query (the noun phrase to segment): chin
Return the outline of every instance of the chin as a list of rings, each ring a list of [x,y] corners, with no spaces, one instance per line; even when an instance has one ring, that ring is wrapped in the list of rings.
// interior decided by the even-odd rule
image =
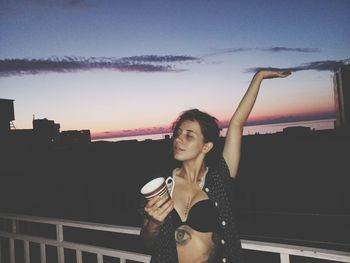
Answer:
[[[174,154],[173,157],[174,159],[178,161],[182,161],[181,157],[178,156]]]
[[[178,154],[175,154],[174,152],[173,157],[174,159],[178,161],[184,161],[186,158]]]

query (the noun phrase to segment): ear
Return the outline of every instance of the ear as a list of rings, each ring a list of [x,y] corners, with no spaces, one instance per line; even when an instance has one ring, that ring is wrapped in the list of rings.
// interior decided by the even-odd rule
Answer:
[[[211,142],[207,142],[209,143],[205,143],[203,147],[203,151],[206,155],[214,146],[215,145]]]

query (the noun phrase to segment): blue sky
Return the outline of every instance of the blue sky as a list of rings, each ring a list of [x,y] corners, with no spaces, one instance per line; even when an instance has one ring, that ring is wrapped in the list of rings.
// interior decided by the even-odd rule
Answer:
[[[250,120],[322,114],[333,112],[332,70],[349,59],[350,34],[350,1],[342,0],[274,1],[92,1],[47,1],[43,0],[21,1],[8,1],[0,0],[0,98],[15,99],[15,125],[19,128],[31,128],[31,117],[52,119],[61,124],[61,130],[78,129],[89,129],[95,133],[165,126],[170,124],[181,111],[194,107],[207,111],[223,121],[230,117],[248,85],[254,71],[261,66],[294,70],[292,76],[286,79],[265,81]]]

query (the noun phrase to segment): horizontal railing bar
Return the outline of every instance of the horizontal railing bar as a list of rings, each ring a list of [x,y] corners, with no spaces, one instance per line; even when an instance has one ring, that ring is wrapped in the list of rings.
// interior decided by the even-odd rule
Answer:
[[[67,219],[62,220],[54,218],[42,217],[29,216],[9,214],[0,214],[0,218],[29,222],[45,224],[58,225],[62,225],[68,227],[72,227],[93,230],[95,230],[111,232],[124,234],[139,235],[140,233],[140,228],[138,227],[125,226],[113,225],[97,223],[86,222],[70,220],[65,220]]]
[[[62,220],[54,218],[47,218],[31,216],[16,215],[10,214],[0,214],[0,218],[4,218],[14,220],[12,219],[23,221],[54,225],[58,224],[69,227],[79,228],[91,230],[96,230],[117,233],[135,235],[140,235],[140,228],[138,227],[125,226],[104,224],[79,221],[69,220]],[[308,240],[288,239],[284,238],[280,238],[281,240],[290,241],[299,241],[304,242],[306,241],[315,243],[324,244],[337,245],[344,246],[344,244],[331,242],[323,242]],[[245,235],[246,237],[259,238],[259,236],[255,236]],[[277,237],[268,237],[264,236],[264,238],[279,238]]]
[[[259,241],[241,240],[242,248],[245,249],[260,251],[270,252],[315,258],[331,260],[336,260],[340,262],[350,262],[350,253],[341,251],[337,251],[324,249],[318,249],[300,246],[289,245],[274,243],[263,242]],[[143,257],[142,260],[150,258],[150,256],[131,252],[128,252],[112,249],[96,247],[88,245],[83,245],[70,242],[58,242],[55,240],[46,239],[11,233],[4,232],[0,232],[0,236],[22,240],[26,240],[31,242],[40,243],[44,243],[51,246],[68,248],[76,250],[80,250],[88,252],[96,253],[100,253],[104,255],[109,256],[124,257],[132,260],[134,259],[138,260],[142,259],[139,256]],[[135,255],[137,257],[132,257]]]
[[[262,214],[271,215],[280,215],[297,216],[311,216],[330,217],[350,217],[350,215],[344,214],[327,214],[313,213],[289,212],[265,211],[243,211],[239,214],[241,215],[252,214],[259,214],[264,215]]]
[[[301,246],[282,244],[266,242],[246,240],[241,240],[242,248],[245,249],[260,251],[271,252],[283,254],[316,258],[330,260],[335,260],[341,262],[350,262],[350,253],[348,252],[331,250],[325,249],[313,248]]]
[[[34,237],[21,234],[17,234],[5,232],[0,231],[0,236],[7,238],[12,238],[18,240],[22,240],[42,244],[69,249],[76,250],[98,254],[97,253],[107,256],[115,257],[120,258],[125,258],[131,260],[139,261],[144,262],[149,262],[151,257],[148,255],[132,252],[124,251],[120,250],[89,245],[73,243],[74,242],[66,242],[68,241],[59,242],[53,239]]]
[[[309,247],[276,243],[242,239],[241,241],[243,250],[245,249],[294,255],[308,257],[332,260],[336,260],[342,262],[350,262],[350,252],[332,250]],[[57,225],[86,229],[103,231],[127,234],[135,235],[139,235],[140,231],[140,227],[135,227],[111,225],[96,223],[75,221],[71,220],[64,220],[53,218],[46,218],[40,217],[9,214],[0,214],[0,218],[1,218],[19,221],[23,221],[46,224]],[[123,258],[125,254],[129,259],[133,259],[132,256],[137,256],[136,260],[140,260],[139,256],[143,257],[146,261],[150,259],[150,256],[137,253],[105,248],[73,243],[64,241],[59,243],[55,240],[29,236],[6,232],[0,232],[0,236],[6,237],[12,239],[12,238],[50,245],[57,247],[71,248],[72,249],[95,253],[100,253],[107,256],[111,255],[111,256]],[[102,251],[106,252],[107,254],[100,252]]]
[[[91,230],[105,231],[109,232],[134,235],[139,235],[141,229],[138,227],[127,226],[113,225],[98,223],[79,221],[70,220],[45,217],[40,217],[23,215],[13,214],[4,214],[0,213],[0,218],[30,222],[46,224],[57,225],[57,224],[69,227],[79,228]],[[267,236],[243,235],[243,237],[250,238],[264,238],[279,239],[283,242],[284,241],[291,241],[310,242],[320,244],[325,244],[342,246],[346,246],[346,244],[331,242],[323,242],[311,240],[302,240],[286,238],[275,237]]]
[[[244,234],[240,236],[242,239],[249,240],[263,239],[268,240],[266,239],[275,240],[273,243],[279,242],[283,243],[290,242],[297,242],[310,243],[312,244],[334,246],[350,248],[350,244],[341,243],[337,242],[333,242],[319,241],[303,239],[290,238],[275,236],[271,236],[263,235],[265,236],[257,235]]]

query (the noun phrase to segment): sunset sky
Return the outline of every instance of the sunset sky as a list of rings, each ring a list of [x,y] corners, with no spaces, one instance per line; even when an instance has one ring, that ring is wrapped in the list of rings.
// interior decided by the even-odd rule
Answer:
[[[61,131],[90,129],[94,136],[107,136],[124,130],[153,129],[169,126],[179,113],[189,108],[198,108],[214,115],[222,122],[227,121],[237,106],[256,69],[269,67],[292,70],[293,75],[285,79],[265,80],[249,121],[296,120],[329,117],[334,113],[334,105],[332,71],[350,59],[350,0],[320,0],[286,1],[272,0],[218,1],[204,0],[199,1],[137,0],[103,1],[55,0],[22,0],[14,1],[0,0],[0,98],[15,100],[15,125],[17,129],[32,129],[33,114],[36,118],[46,118],[61,124]]]

